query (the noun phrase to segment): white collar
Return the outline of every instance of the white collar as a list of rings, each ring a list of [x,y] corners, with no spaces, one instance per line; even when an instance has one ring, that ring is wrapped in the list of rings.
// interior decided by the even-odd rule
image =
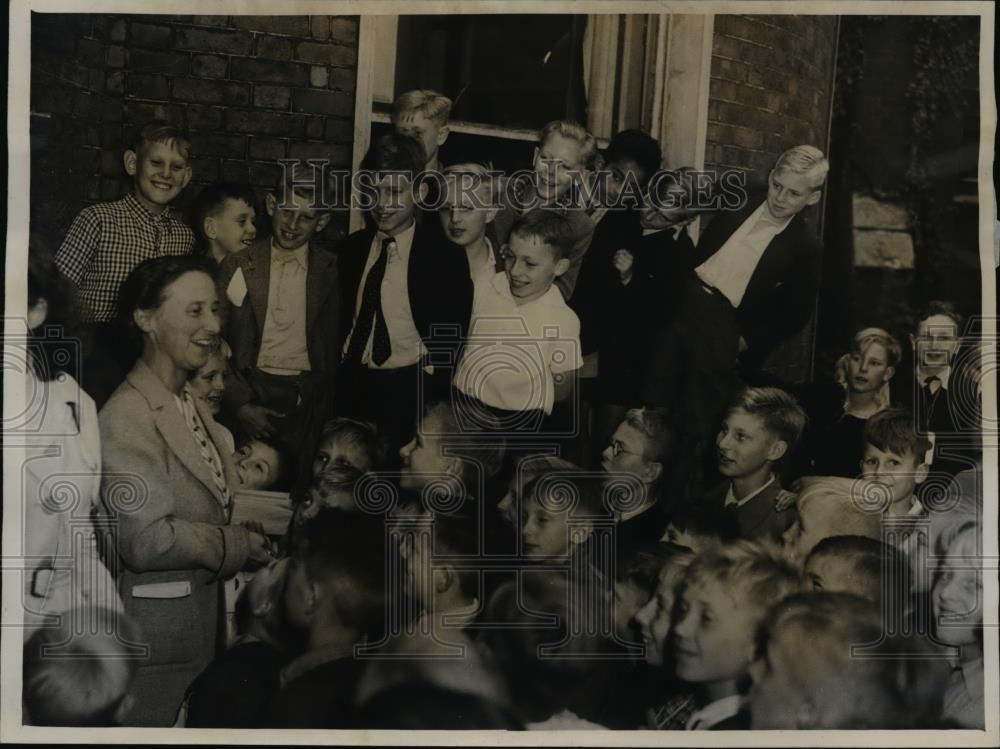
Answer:
[[[709,728],[737,714],[742,706],[742,696],[735,694],[710,703],[690,716],[685,726],[686,730],[694,730],[694,726],[698,723],[702,723],[702,728]]]
[[[412,220],[410,225],[405,229],[392,236],[387,235],[381,232],[376,232],[374,240],[377,244],[380,248],[382,243],[386,239],[392,240],[396,253],[400,259],[407,260],[415,232],[416,222]],[[393,259],[393,253],[390,247],[390,259]]]
[[[772,473],[767,482],[757,489],[741,499],[736,498],[733,488],[733,483],[730,482],[725,499],[724,506],[732,506],[741,507],[765,490],[775,481],[775,477]]]
[[[491,284],[495,290],[505,298],[510,300],[512,304],[520,308],[538,305],[545,305],[564,306],[565,304],[562,295],[557,286],[553,283],[545,293],[539,297],[533,300],[519,305],[511,290],[509,279],[506,272],[498,272],[492,277]]]
[[[288,250],[277,245],[272,236],[271,243],[271,264],[278,262],[276,258],[280,256],[287,256],[291,255],[303,269],[307,269],[307,260],[308,242],[307,242],[292,250]]]
[[[917,383],[920,387],[924,386],[929,378],[933,376],[939,378],[942,388],[947,390],[951,372],[951,365],[945,367],[936,373],[928,373],[918,365],[915,371]]]

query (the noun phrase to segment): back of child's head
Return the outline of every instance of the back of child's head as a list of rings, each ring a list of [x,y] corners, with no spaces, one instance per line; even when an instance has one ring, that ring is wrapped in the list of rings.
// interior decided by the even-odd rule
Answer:
[[[662,160],[662,151],[659,142],[647,133],[639,129],[626,129],[615,134],[611,139],[604,153],[604,161],[606,165],[617,163],[627,160],[633,161],[642,172],[642,179],[638,181],[639,186],[644,188],[652,176],[659,170]]]
[[[736,608],[747,612],[756,621],[763,617],[769,607],[788,595],[802,590],[802,579],[799,570],[784,557],[776,546],[764,542],[739,540],[727,544],[710,547],[695,557],[686,571],[682,585],[685,590],[698,589],[710,581],[719,584],[736,603]]]
[[[865,497],[865,484],[853,479],[838,477],[805,477],[799,480],[796,507],[800,519],[793,527],[799,526],[797,530],[808,534],[812,541],[808,548],[798,549],[803,559],[820,540],[833,536],[854,535],[881,540],[881,509],[874,507],[868,507],[866,503],[883,497]],[[811,519],[804,530],[800,525],[803,515]]]
[[[453,103],[451,99],[435,91],[426,89],[416,89],[405,92],[396,98],[392,106],[391,119],[394,124],[399,122],[405,114],[419,113],[439,126],[446,125],[449,119]]]
[[[120,725],[128,708],[127,695],[136,667],[136,660],[126,647],[140,645],[142,640],[137,624],[123,614],[103,609],[97,610],[97,617],[92,610],[77,609],[62,613],[60,625],[38,629],[25,644],[23,652],[23,700],[31,726],[81,726],[94,727]],[[109,627],[104,631],[76,631],[81,621],[91,625],[97,621]]]
[[[494,415],[477,407],[466,399],[458,397],[451,399],[432,402],[426,406],[421,424],[422,431],[442,440],[448,452],[461,461],[461,479],[470,492],[476,492],[478,479],[488,480],[495,476],[501,467],[505,451],[505,441],[497,435],[501,430],[499,423]]]
[[[775,162],[774,171],[788,170],[795,174],[808,175],[814,189],[819,188],[825,181],[829,168],[829,163],[821,150],[811,145],[798,145],[787,150],[781,154]]]
[[[556,211],[542,208],[536,208],[517,217],[511,227],[510,236],[516,235],[526,239],[531,239],[550,246],[555,250],[555,256],[557,260],[567,258],[573,245],[574,240],[572,228],[567,218],[562,214]]]
[[[874,602],[848,593],[808,592],[789,596],[773,607],[761,627],[758,639],[758,652],[766,665],[764,674],[758,675],[751,697],[753,728],[847,729],[902,729],[934,726],[941,709],[942,684],[947,668],[939,658],[935,659],[926,638],[886,634],[880,609]],[[775,681],[783,685],[782,691],[772,690]]]
[[[293,565],[303,565],[308,579],[329,593],[329,600],[319,602],[319,606],[330,606],[338,621],[356,632],[370,632],[382,622],[385,607],[386,531],[382,517],[361,512],[352,513],[339,509],[321,508],[316,515],[301,525],[291,537],[291,553]]]
[[[748,387],[739,393],[730,405],[730,411],[739,409],[751,415],[759,417],[768,431],[787,445],[786,456],[794,449],[800,439],[808,421],[807,415],[794,396],[777,387]]]
[[[207,243],[204,226],[207,218],[218,216],[224,208],[227,201],[241,201],[252,208],[256,208],[257,198],[253,188],[247,184],[232,182],[218,182],[209,185],[202,189],[192,203],[191,210],[191,219],[194,230],[200,241],[200,245],[203,250]]]
[[[185,130],[162,119],[155,119],[146,123],[138,130],[132,149],[141,158],[146,148],[153,143],[159,143],[171,147],[186,159],[191,159],[191,138]]]
[[[318,443],[320,449],[335,442],[348,446],[358,452],[357,458],[365,464],[353,466],[362,472],[380,468],[384,464],[386,450],[375,426],[369,422],[343,417],[336,417],[324,423]],[[325,471],[329,464],[325,463],[319,468]]]
[[[827,592],[848,592],[874,602],[881,602],[890,585],[893,597],[900,601],[906,600],[906,593],[899,589],[906,584],[905,570],[897,548],[874,539],[861,536],[845,535],[825,538],[814,547],[806,558],[804,566],[807,586]]]
[[[646,437],[642,458],[648,462],[659,462],[667,471],[678,444],[678,432],[671,419],[668,411],[663,408],[646,407],[630,409],[626,412],[624,422]]]
[[[603,629],[590,621],[601,607],[593,605],[595,592],[577,587],[586,584],[559,572],[539,569],[524,572],[516,578],[499,586],[491,597],[487,609],[488,620],[499,625],[482,632],[479,640],[488,651],[506,679],[514,708],[524,722],[541,721],[565,709],[585,686],[586,679],[613,650],[612,642]]]
[[[477,558],[481,554],[479,518],[477,513],[473,512],[471,507],[464,506],[457,511],[449,514],[440,513],[434,514],[432,534],[432,552],[435,559],[447,566],[449,558],[453,558],[452,570],[462,595],[469,600],[480,595],[479,584],[480,571],[467,566],[467,560]],[[462,563],[463,557],[466,562]]]
[[[361,168],[378,174],[391,173],[402,173],[412,179],[422,172],[426,161],[425,149],[418,139],[391,131],[379,137],[371,146],[362,161]]]
[[[917,433],[915,426],[915,417],[907,409],[893,408],[880,411],[867,419],[864,429],[864,442],[872,445],[882,452],[889,452],[901,457],[911,456],[917,466],[924,463],[931,444],[926,435]]]
[[[583,126],[575,122],[563,120],[556,120],[548,123],[540,130],[539,145],[543,146],[552,135],[558,135],[575,143],[579,150],[578,167],[587,170],[595,170],[599,164],[600,156],[597,146],[597,142],[593,135]]]

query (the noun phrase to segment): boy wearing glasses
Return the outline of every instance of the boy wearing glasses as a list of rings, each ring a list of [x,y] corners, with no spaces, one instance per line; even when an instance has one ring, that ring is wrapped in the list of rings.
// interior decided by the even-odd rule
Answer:
[[[665,409],[653,408],[640,408],[627,411],[624,419],[612,435],[611,442],[602,454],[601,469],[608,474],[608,483],[624,484],[625,475],[632,475],[641,485],[643,491],[622,503],[628,507],[618,514],[616,536],[619,557],[655,545],[664,534],[668,518],[668,509],[660,498],[666,494],[663,490],[674,466],[677,443],[676,431],[670,423]]]

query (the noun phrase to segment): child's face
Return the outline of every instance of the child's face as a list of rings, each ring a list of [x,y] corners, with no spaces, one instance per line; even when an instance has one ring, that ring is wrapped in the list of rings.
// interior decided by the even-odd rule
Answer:
[[[453,242],[463,247],[471,246],[478,242],[485,236],[487,224],[495,218],[497,212],[480,206],[490,205],[488,190],[482,189],[472,192],[471,187],[463,186],[461,176],[449,176],[444,203],[439,212],[440,221],[447,237]]]
[[[405,175],[397,173],[384,176],[376,185],[377,199],[375,207],[371,210],[371,215],[377,229],[387,236],[394,236],[407,228],[412,223],[416,207],[412,180]],[[421,185],[421,197],[426,193],[427,185]]]
[[[807,559],[804,569],[806,582],[810,588],[816,591],[831,592],[845,592],[859,595],[862,588],[855,576],[854,565],[851,560],[831,554],[812,555]]]
[[[268,444],[254,440],[239,448],[234,455],[239,486],[240,489],[263,490],[273,486],[279,475],[280,457],[276,449]]]
[[[803,683],[818,683],[822,675],[820,659],[812,658],[810,649],[805,646],[809,638],[797,627],[784,627],[774,632],[763,653],[752,663],[750,671],[754,682],[749,697],[753,730],[806,729],[814,726],[802,724],[802,717],[809,714],[802,710],[804,698]]]
[[[719,473],[731,479],[750,475],[758,471],[767,464],[772,463],[784,454],[786,445],[768,430],[762,418],[738,408],[728,413],[716,438]]]
[[[227,255],[236,253],[251,246],[256,237],[255,210],[243,200],[228,198],[224,202],[222,207],[217,214],[205,218],[203,230],[214,246]]]
[[[960,569],[974,566],[969,559],[960,559],[949,553],[940,565],[932,591],[932,602],[936,625],[936,634],[939,640],[951,645],[960,646],[976,643],[982,626],[983,611],[982,580],[977,569]]]
[[[862,478],[869,479],[883,488],[889,496],[890,507],[913,496],[917,485],[923,482],[928,472],[928,466],[910,452],[902,454],[882,450],[866,442],[861,465]]]
[[[427,164],[432,163],[436,157],[440,146],[446,141],[449,131],[447,125],[440,125],[419,111],[402,112],[395,123],[395,133],[412,137],[421,142],[427,156]]]
[[[641,186],[650,176],[638,164],[634,159],[625,157],[607,164],[606,168],[610,175],[607,179],[607,196],[609,204],[615,204],[627,184],[633,184],[630,193],[637,193]]]
[[[780,220],[789,219],[809,205],[817,203],[821,196],[821,192],[814,188],[808,175],[795,173],[785,168],[778,170],[772,170],[768,182],[767,208],[773,218]]]
[[[785,551],[789,558],[801,564],[816,545],[823,539],[836,534],[829,529],[837,527],[837,509],[819,499],[815,500],[803,496],[799,498],[796,507],[796,519],[783,535],[782,540]]]
[[[516,517],[518,504],[519,488],[522,482],[525,484],[530,481],[532,477],[516,474],[511,479],[508,485],[507,492],[498,503],[497,509],[501,517],[512,526],[519,525]]]
[[[127,173],[134,178],[134,186],[137,199],[151,212],[158,213],[177,197],[180,192],[190,181],[192,174],[187,158],[172,144],[154,142],[143,145],[141,157],[132,150],[126,151],[124,160]]]
[[[512,294],[516,303],[523,304],[541,298],[551,287],[555,278],[563,274],[569,266],[568,260],[559,258],[557,249],[535,237],[526,237],[514,232],[510,237],[505,256],[505,267]]]
[[[569,537],[568,518],[568,510],[557,512],[541,505],[535,497],[525,498],[522,504],[520,529],[524,555],[528,557],[554,557],[563,558],[568,554],[572,542]]]
[[[656,593],[636,612],[634,619],[640,630],[645,651],[645,661],[651,665],[663,666],[674,603],[677,576],[666,567],[660,574]]]
[[[317,207],[311,207],[312,198],[287,189],[283,204],[279,205],[279,198],[274,194],[268,194],[265,202],[268,215],[272,217],[273,229],[273,239],[278,246],[287,250],[294,250],[308,243],[313,237],[324,229],[329,221],[330,213]]]
[[[916,339],[911,336],[911,341],[916,353],[916,365],[936,370],[950,364],[960,345],[959,331],[955,321],[945,315],[932,315],[918,323]]]
[[[602,453],[601,469],[606,473],[627,474],[635,476],[645,483],[649,483],[655,476],[650,472],[656,470],[644,459],[644,452],[647,441],[645,435],[627,422],[622,422],[616,429],[612,436],[609,444]]]
[[[205,404],[213,416],[217,416],[221,412],[224,383],[225,361],[220,354],[212,354],[204,366],[200,368],[189,382],[189,386],[194,395]]]
[[[696,214],[690,206],[685,206],[684,201],[688,199],[685,187],[677,183],[667,187],[663,197],[655,201],[648,200],[640,215],[640,223],[644,229],[661,230],[685,221]]]
[[[364,449],[355,441],[335,436],[325,440],[320,444],[312,466],[312,474],[314,478],[319,477],[326,468],[340,466],[350,466],[363,473],[370,471],[373,467],[370,458]]]
[[[748,601],[737,601],[721,583],[713,579],[707,579],[696,584],[688,585],[680,600],[673,632],[673,642],[677,677],[692,683],[717,683],[740,678],[748,669],[752,654],[756,627],[748,610]]]
[[[862,393],[877,392],[892,376],[895,369],[888,364],[887,352],[885,346],[877,342],[872,342],[863,350],[852,351],[848,359],[847,372],[848,376],[847,383],[851,393]]]
[[[539,197],[544,201],[556,200],[565,194],[574,181],[573,172],[580,172],[582,177],[583,166],[581,162],[581,148],[576,142],[557,133],[551,133],[535,152],[534,166],[536,177],[536,189]]]
[[[646,591],[636,584],[630,581],[616,581],[614,585],[614,619],[615,633],[619,639],[626,641],[632,641],[634,637],[631,624],[639,612],[649,601],[649,597]]]
[[[419,491],[426,485],[445,476],[450,476],[453,469],[453,460],[444,454],[444,447],[439,436],[443,434],[443,425],[440,418],[435,413],[429,413],[424,418],[412,440],[399,451],[402,461],[400,484],[404,489]]]

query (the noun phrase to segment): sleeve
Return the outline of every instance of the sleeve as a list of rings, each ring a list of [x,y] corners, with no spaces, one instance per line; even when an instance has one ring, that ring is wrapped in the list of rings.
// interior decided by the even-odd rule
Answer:
[[[240,407],[254,400],[255,394],[253,389],[234,362],[235,353],[227,363],[224,375],[225,383],[223,399],[226,410],[235,416]],[[231,255],[225,258],[220,266],[218,294],[220,303],[220,314],[225,323],[224,338],[231,348],[236,338],[235,331],[236,315],[228,294],[228,288],[239,265],[235,257]]]
[[[564,300],[572,297],[583,260],[590,246],[594,231],[594,225],[590,218],[581,211],[574,211],[569,214],[575,218],[571,219],[574,231],[574,242],[569,255],[570,265],[566,272],[555,279],[555,284],[563,294]]]
[[[55,257],[56,266],[74,286],[79,286],[85,272],[91,263],[101,240],[101,222],[93,208],[85,208],[77,214]]]
[[[189,490],[189,484],[171,479],[166,468],[168,448],[154,435],[152,422],[122,429],[107,412],[101,414],[104,470],[101,487],[101,499],[107,512],[116,521],[115,538],[118,553],[127,567],[135,572],[199,568],[207,569],[221,578],[230,576],[243,567],[249,555],[249,531],[244,527],[186,520],[178,516],[179,504],[178,492]],[[147,428],[149,432],[148,439],[140,436]],[[205,501],[217,501],[207,494]]]
[[[566,314],[561,323],[557,325],[557,337],[551,341],[549,356],[549,365],[553,374],[576,370],[583,365],[583,358],[580,340],[580,326],[579,319],[572,311],[567,309]]]

